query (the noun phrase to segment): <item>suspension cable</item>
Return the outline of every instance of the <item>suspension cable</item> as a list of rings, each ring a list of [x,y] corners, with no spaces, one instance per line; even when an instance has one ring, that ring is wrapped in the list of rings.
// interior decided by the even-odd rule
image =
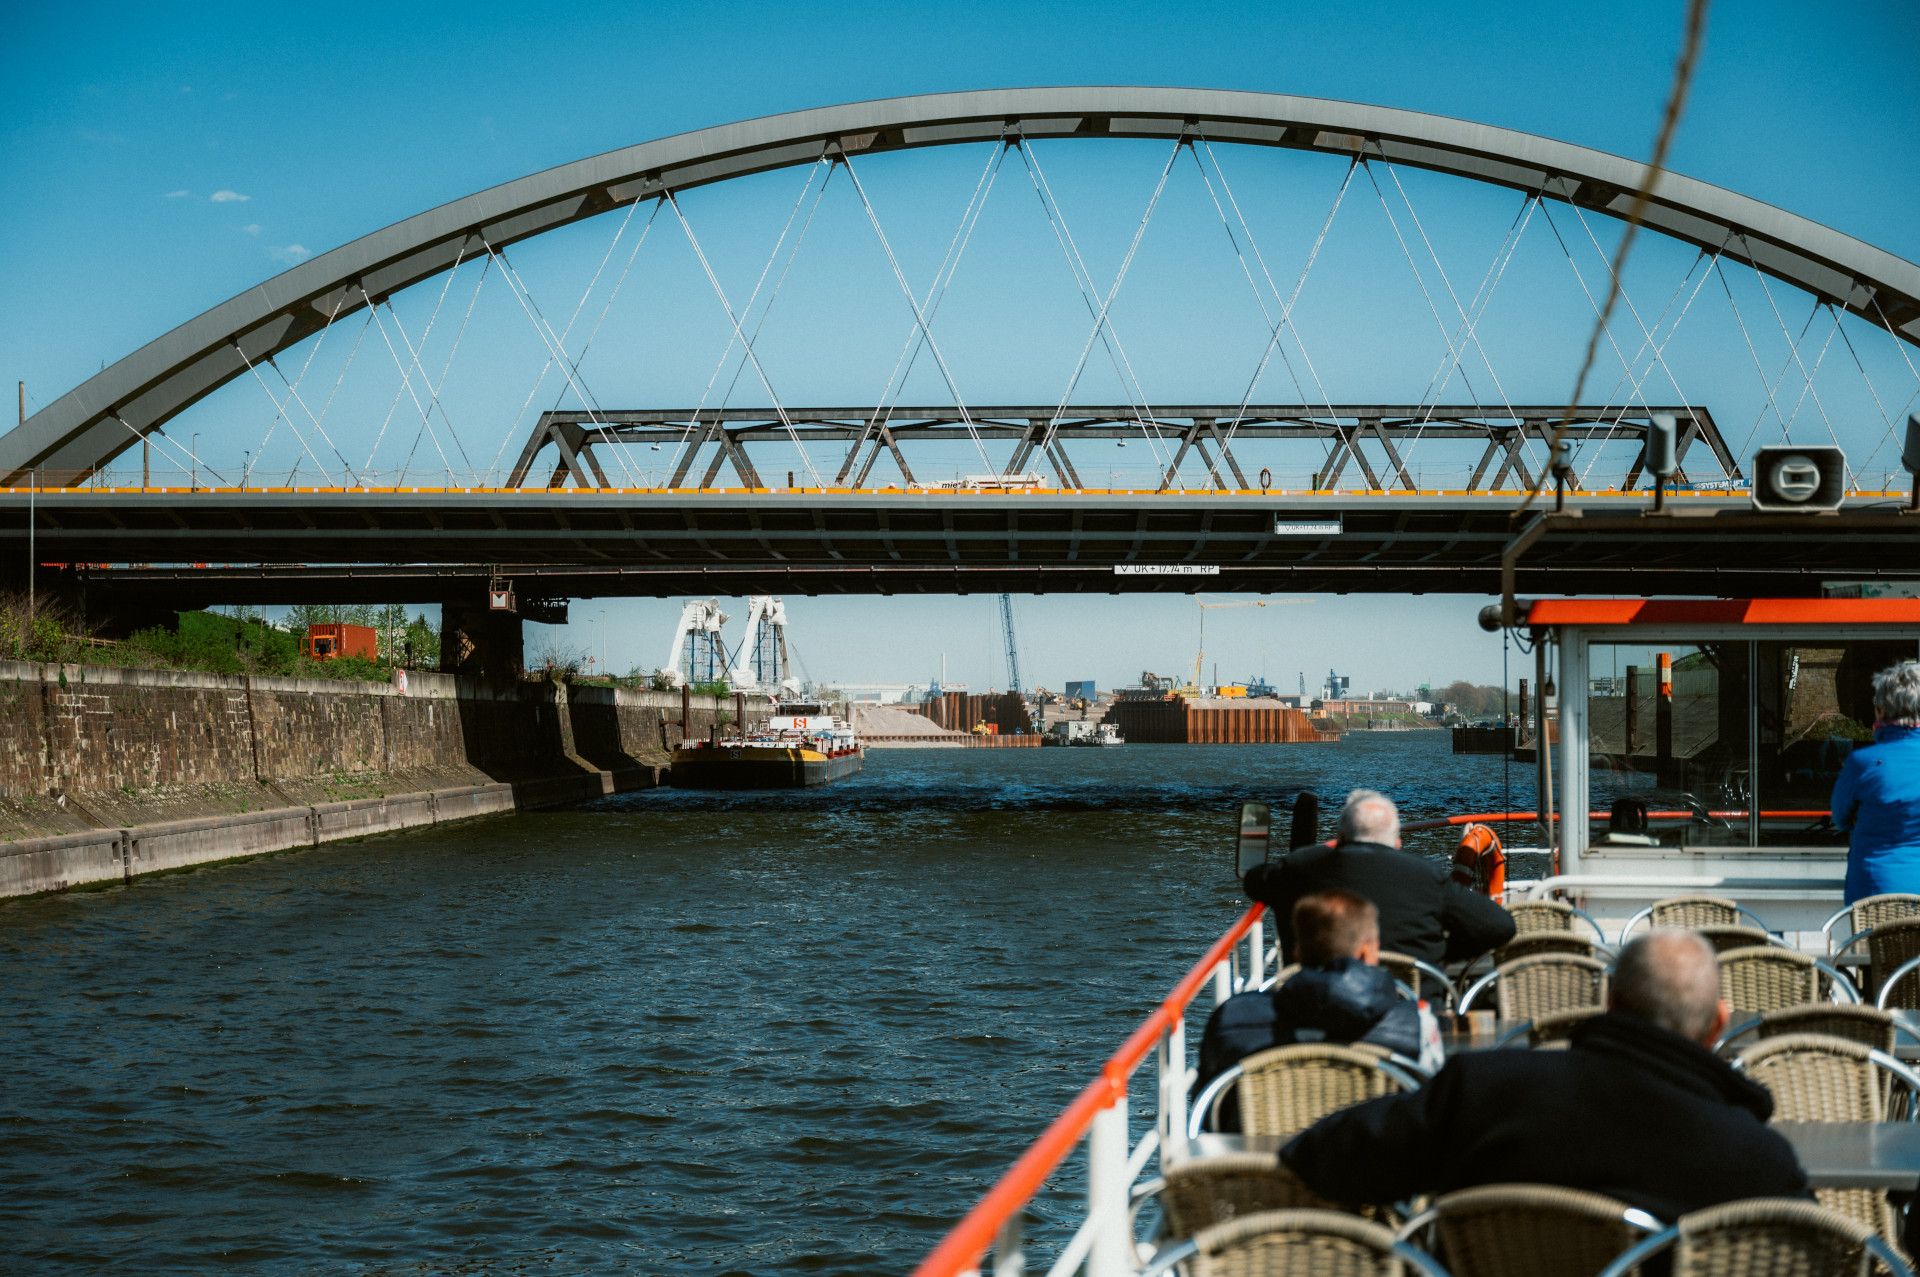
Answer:
[[[677,219],[732,327],[786,431],[814,482],[815,488],[825,486],[800,440],[797,431],[774,389],[753,345],[742,329],[739,318],[727,298],[674,193],[669,189],[664,197],[673,209]]]
[[[938,314],[979,221],[1003,163],[1009,145],[1004,137],[992,147],[992,153],[975,186],[923,302],[929,322]],[[902,392],[925,342],[915,324],[910,328],[883,389],[871,424],[883,432],[893,419],[898,394]]]
[[[1308,277],[1329,234],[1359,164],[1359,157],[1355,156],[1350,162],[1285,304],[1281,309],[1280,317],[1268,339],[1226,433],[1225,440],[1229,445],[1242,422],[1267,366],[1279,346],[1281,334],[1290,327],[1292,313]],[[1299,345],[1298,332],[1295,328],[1295,341]]]
[[[1704,31],[1708,0],[1689,0],[1684,38],[1654,147],[1626,216],[1626,226],[1614,257],[1608,294],[1595,326],[1589,336],[1567,410],[1548,440],[1549,461],[1558,450],[1573,412],[1583,398],[1586,379],[1596,358],[1601,334],[1607,326],[1634,240],[1661,173],[1686,103]],[[1551,475],[1545,467],[1515,513],[1524,514],[1539,496]]]
[[[1202,134],[1199,145],[1190,149],[1208,195],[1260,310],[1270,337],[1279,325],[1266,303],[1266,296],[1255,281],[1239,242],[1241,237],[1235,235],[1206,167],[1200,160],[1199,149],[1204,146],[1246,240],[1276,303],[1285,305],[1270,270],[1209,141]],[[1333,412],[1330,401],[1296,328],[1294,338],[1330,416]],[[1279,353],[1301,403],[1308,402],[1306,392],[1293,368],[1291,359],[1282,346]],[[1230,448],[1223,440],[1222,449],[1226,459],[1231,460]]]
[[[1090,318],[1097,318],[1101,308],[1097,300],[1099,291],[1058,201],[1030,143],[1022,133],[1017,142],[1030,181],[1073,277],[1078,294]],[[1151,428],[1140,406],[1145,400],[1145,394],[1117,332],[1110,324],[1103,326],[1096,323],[1095,330],[1128,399],[1128,406],[1155,461],[1157,475],[1166,465],[1168,456],[1156,429]]]
[[[1191,144],[1184,134],[1172,148],[1121,261],[1112,284],[1106,293],[1095,317],[1094,328],[1083,346],[1059,406],[1044,433],[1041,448],[1043,452],[1051,446],[1061,420],[1083,373],[1094,342],[1105,331],[1110,331],[1109,314],[1135,258],[1182,148]],[[1141,424],[1145,429],[1148,412],[1144,390],[1132,372],[1130,361],[1127,361],[1129,377],[1140,402]]]
[[[339,459],[349,477],[355,477],[351,464],[323,429],[297,388],[306,375],[338,316],[348,294],[346,289],[342,289],[327,320],[316,335],[314,343],[309,348],[298,374],[289,382],[273,354],[268,356],[267,362],[287,387],[289,394],[288,403],[297,401]],[[281,415],[277,413],[274,422],[263,437],[257,450],[263,457],[267,445],[274,433]],[[289,420],[289,429],[293,428]],[[322,479],[326,475],[322,470]],[[292,476],[288,478],[290,486]]]
[[[914,295],[849,155],[842,149],[837,154],[838,162],[845,167],[852,185],[867,215],[870,224],[883,250],[897,284],[912,310],[916,323],[954,400],[955,405],[985,469],[990,472],[993,465],[949,367],[932,335],[923,309]]]
[[[794,200],[743,307],[744,313],[752,313],[760,293],[810,192],[814,194],[813,210],[817,210],[832,176],[832,166],[823,155],[807,169],[803,183]],[[709,376],[690,420],[667,465],[669,476],[677,472],[689,448],[697,448],[697,429],[703,412],[720,375],[732,356],[736,337],[730,332],[721,354]],[[826,175],[817,193],[813,192],[814,178],[824,170]],[[749,362],[745,357],[736,369],[735,384]],[[807,224],[811,224],[813,211],[808,212]],[[754,337],[758,336],[760,327],[756,326]],[[797,257],[798,244],[792,256]],[[762,311],[761,324],[766,319]],[[726,394],[731,395],[731,383]],[[781,280],[787,272],[783,269]]]
[[[824,167],[825,176],[788,253],[766,301],[762,306],[750,337],[756,344],[774,306],[777,302],[822,203],[833,176],[834,166],[823,158],[818,164]],[[744,359],[737,365],[716,411],[716,423],[731,402],[732,395],[745,371],[747,363]],[[754,290],[743,309],[743,314],[751,314],[761,281],[757,281]],[[698,422],[698,410],[695,411],[694,424]],[[780,239],[784,241],[786,232],[784,228]],[[779,242],[775,246],[775,256],[779,251]],[[682,436],[684,444],[689,436]],[[761,280],[766,276],[764,267]],[[768,266],[774,258],[770,255]],[[809,183],[813,173],[809,171]]]

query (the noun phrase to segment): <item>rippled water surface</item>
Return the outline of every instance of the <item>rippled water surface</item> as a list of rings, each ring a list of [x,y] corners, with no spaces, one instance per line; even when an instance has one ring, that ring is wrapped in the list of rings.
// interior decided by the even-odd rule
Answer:
[[[680,1273],[905,1272],[976,1199],[1243,906],[1229,870],[1234,808],[1244,796],[1284,801],[1308,787],[1329,803],[1358,783],[1387,788],[1413,818],[1501,805],[1502,760],[1451,756],[1444,733],[1355,734],[1339,745],[1007,751],[873,751],[861,777],[813,792],[718,795],[655,790],[569,811],[484,819],[0,907],[0,1266],[30,1272]],[[1531,805],[1530,774],[1513,768],[1512,802]]]

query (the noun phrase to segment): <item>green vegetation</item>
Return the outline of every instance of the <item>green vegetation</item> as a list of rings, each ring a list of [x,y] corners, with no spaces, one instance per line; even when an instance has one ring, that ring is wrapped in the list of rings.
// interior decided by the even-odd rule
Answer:
[[[719,696],[725,696],[731,694],[730,683],[724,679],[691,683],[691,690],[694,695]]]
[[[347,624],[364,624],[362,609],[296,609],[287,626],[272,625],[256,612],[237,608],[230,613],[198,612],[177,613],[175,625],[144,628],[119,643],[94,637],[77,611],[55,599],[30,608],[24,595],[0,596],[0,658],[52,663],[81,663],[119,667],[197,670],[224,675],[262,675],[352,681],[386,681],[398,664],[432,667],[438,664],[439,636],[424,614],[409,621],[400,607],[363,609],[377,621],[379,659],[347,658],[319,661],[303,654],[307,626],[343,614]]]

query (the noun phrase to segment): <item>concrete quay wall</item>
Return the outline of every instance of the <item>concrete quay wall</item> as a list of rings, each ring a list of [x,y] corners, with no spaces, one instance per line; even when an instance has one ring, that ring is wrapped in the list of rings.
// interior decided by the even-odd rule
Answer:
[[[570,803],[659,783],[671,743],[705,735],[734,708],[729,700],[650,692],[558,683],[495,683],[410,671],[404,686],[0,661],[0,897],[133,879],[142,874],[503,812]],[[748,701],[749,714],[765,712],[766,701]]]

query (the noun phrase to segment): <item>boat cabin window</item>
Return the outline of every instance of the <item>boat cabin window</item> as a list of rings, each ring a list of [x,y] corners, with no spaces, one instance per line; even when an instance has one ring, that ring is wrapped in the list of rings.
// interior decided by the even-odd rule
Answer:
[[[1732,639],[1691,642],[1592,641],[1587,648],[1587,767],[1591,841],[1603,842],[1617,815],[1650,814],[1649,830],[1664,845],[1706,847],[1845,846],[1847,836],[1831,829],[1826,813],[1834,780],[1851,749],[1872,739],[1871,677],[1880,669],[1917,654],[1914,640],[1884,638],[1777,640]]]

